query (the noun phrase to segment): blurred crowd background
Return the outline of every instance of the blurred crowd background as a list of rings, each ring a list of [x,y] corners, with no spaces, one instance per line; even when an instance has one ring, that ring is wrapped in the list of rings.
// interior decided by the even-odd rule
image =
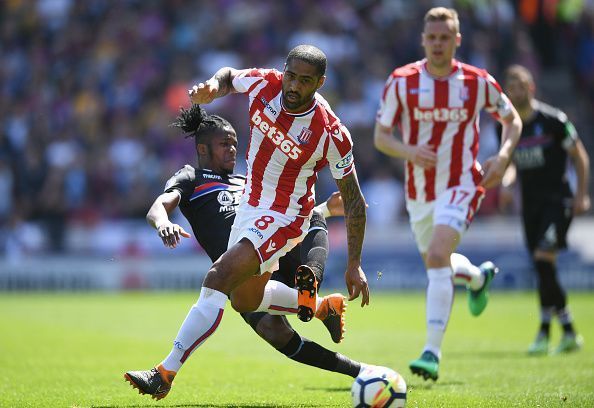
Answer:
[[[561,108],[570,116],[590,153],[594,151],[594,0],[462,0],[458,1],[368,0],[307,0],[285,1],[240,0],[113,0],[8,0],[0,2],[0,255],[13,251],[24,253],[63,252],[74,245],[66,238],[72,229],[90,230],[114,221],[142,220],[155,197],[162,191],[165,181],[185,163],[195,164],[194,143],[170,126],[181,106],[188,106],[187,88],[210,77],[220,66],[282,68],[286,53],[298,43],[316,44],[329,58],[328,79],[322,91],[353,135],[359,177],[369,205],[370,224],[382,225],[403,218],[402,163],[378,153],[373,146],[373,129],[378,100],[385,80],[393,68],[421,58],[420,36],[423,14],[434,5],[454,6],[460,14],[463,39],[458,59],[488,69],[497,79],[511,62],[523,64],[535,74],[540,98]],[[237,95],[216,101],[205,109],[228,118],[238,130],[240,146],[237,172],[244,172],[243,158],[247,137],[247,100]],[[482,122],[481,158],[494,153],[498,144],[493,122],[487,117]],[[497,191],[492,191],[481,209],[483,218],[497,213]],[[322,178],[316,190],[322,200],[336,187],[328,176]]]

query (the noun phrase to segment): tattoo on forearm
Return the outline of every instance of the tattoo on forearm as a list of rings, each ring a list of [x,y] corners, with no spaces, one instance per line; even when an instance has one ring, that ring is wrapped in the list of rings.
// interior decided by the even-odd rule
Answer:
[[[366,209],[365,202],[356,177],[354,173],[341,180],[337,180],[337,185],[342,196],[345,213],[345,220],[347,232],[348,253],[349,261],[360,261],[363,241],[365,232],[366,220]]]
[[[221,97],[226,95],[230,92],[231,86],[231,71],[227,69],[222,69],[215,73],[214,77],[219,83],[219,90],[216,97]]]

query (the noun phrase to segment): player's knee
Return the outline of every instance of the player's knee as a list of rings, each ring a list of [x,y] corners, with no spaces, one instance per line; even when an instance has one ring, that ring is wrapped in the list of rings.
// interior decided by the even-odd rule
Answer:
[[[450,254],[445,251],[441,248],[432,248],[430,247],[427,252],[426,257],[426,263],[427,267],[432,268],[436,268],[445,267],[449,266],[451,262],[450,259]]]
[[[217,260],[211,267],[204,278],[203,285],[204,286],[220,291],[228,295],[230,293],[231,289],[229,276],[224,272],[225,270],[224,266]]]
[[[256,299],[251,297],[241,296],[235,296],[231,293],[231,304],[234,310],[240,313],[245,313],[252,312],[258,309],[258,307],[261,303],[261,299]]]
[[[289,342],[293,335],[293,330],[284,323],[283,319],[279,316],[266,315],[257,323],[256,330],[257,334],[272,346],[277,349],[283,348]]]

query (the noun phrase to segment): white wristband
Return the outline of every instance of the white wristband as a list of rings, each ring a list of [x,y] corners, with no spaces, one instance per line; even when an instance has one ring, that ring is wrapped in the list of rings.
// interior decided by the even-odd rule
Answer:
[[[316,207],[317,209],[322,212],[323,216],[326,218],[331,217],[331,214],[326,201],[325,201],[317,206]]]

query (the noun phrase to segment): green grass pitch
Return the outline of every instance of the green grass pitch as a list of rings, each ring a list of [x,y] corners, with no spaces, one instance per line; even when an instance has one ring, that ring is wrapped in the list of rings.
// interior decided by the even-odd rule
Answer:
[[[349,407],[352,378],[301,365],[289,360],[262,342],[228,305],[222,324],[213,337],[191,357],[176,379],[174,387],[167,398],[158,402],[137,394],[123,379],[123,372],[132,369],[148,369],[166,355],[188,309],[197,297],[197,293],[59,294],[0,294],[0,407],[128,407],[151,406],[192,407]],[[594,407],[594,293],[571,293],[570,302],[578,328],[585,338],[585,347],[580,352],[565,356],[527,357],[525,351],[537,328],[536,293],[495,292],[487,309],[480,318],[472,318],[467,310],[465,294],[458,292],[445,340],[439,382],[426,382],[410,374],[407,363],[419,355],[424,341],[424,293],[372,293],[371,306],[362,310],[355,302],[348,305],[346,341],[335,346],[319,322],[303,323],[291,317],[299,333],[357,360],[391,367],[404,375],[409,387],[407,407]],[[553,346],[557,343],[560,333],[555,323],[553,334]]]

